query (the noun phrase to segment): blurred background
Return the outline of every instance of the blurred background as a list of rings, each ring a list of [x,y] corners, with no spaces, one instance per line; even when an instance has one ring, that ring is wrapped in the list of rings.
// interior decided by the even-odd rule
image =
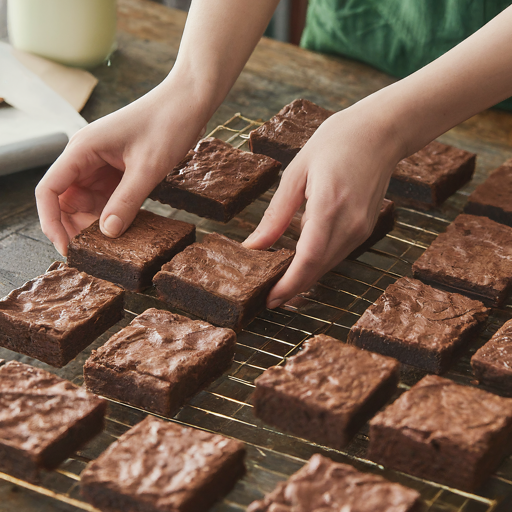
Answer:
[[[305,23],[308,0],[281,0],[276,11],[274,16],[265,33],[266,36],[282,41],[289,42],[298,45]],[[0,0],[0,40],[6,39],[7,35],[6,12],[6,0]],[[152,0],[167,6],[187,11],[192,0]]]
[[[282,41],[288,42],[299,45],[301,35],[304,28],[308,0],[281,0],[273,18],[264,35]],[[188,10],[192,0],[153,0],[173,8],[177,8],[183,10]]]

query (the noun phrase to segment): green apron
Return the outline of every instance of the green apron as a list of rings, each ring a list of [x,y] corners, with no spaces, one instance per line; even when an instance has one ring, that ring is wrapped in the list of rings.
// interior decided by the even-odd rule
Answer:
[[[346,56],[369,64],[380,70],[397,77],[402,78],[424,66],[449,50],[481,27],[509,5],[511,1],[503,0],[309,0],[306,26],[302,38],[301,45],[306,48],[321,52]],[[512,110],[512,97],[498,105],[498,107]]]

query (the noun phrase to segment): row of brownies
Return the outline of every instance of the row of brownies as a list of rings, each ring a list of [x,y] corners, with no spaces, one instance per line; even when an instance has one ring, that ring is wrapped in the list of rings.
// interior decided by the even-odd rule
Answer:
[[[488,317],[488,306],[501,306],[512,286],[512,166],[505,164],[473,193],[465,210],[495,219],[461,214],[412,267],[416,278],[452,289],[442,291],[413,278],[402,278],[388,288],[351,329],[348,345],[323,334],[306,341],[302,350],[282,366],[271,368],[258,377],[252,400],[256,416],[281,429],[326,446],[342,449],[370,417],[369,458],[386,466],[466,490],[476,490],[508,452],[512,430],[512,400],[430,374],[378,414],[397,392],[400,361],[439,375],[449,367],[457,349],[466,344]],[[293,259],[293,251],[253,251],[219,234],[206,235],[201,243],[195,243],[195,226],[141,210],[130,229],[117,241],[102,236],[97,222],[70,241],[67,265],[59,263],[0,301],[0,345],[61,368],[123,316],[123,290],[140,291],[154,283],[160,299],[203,320],[197,320],[154,308],[145,311],[90,356],[83,369],[87,389],[169,418],[193,395],[223,373],[234,359],[236,334],[263,309],[268,292]],[[81,474],[84,498],[102,510],[124,510],[202,511],[227,492],[243,473],[244,448],[240,442],[149,417],[119,439]],[[47,372],[14,361],[0,365],[0,470],[36,482],[39,468],[53,468],[102,430],[106,401]],[[154,191],[151,197],[203,216],[226,222],[268,188],[276,179],[281,165],[271,158],[239,150],[210,137],[200,142]],[[303,469],[261,501],[250,506],[251,512],[291,508],[335,510],[365,500],[370,510],[417,512],[424,507],[417,492],[316,455]],[[391,197],[425,209],[439,204],[472,177],[475,155],[435,142],[399,164],[390,185]],[[267,154],[287,165],[324,119],[333,113],[304,100],[296,100],[250,135],[251,150]],[[471,359],[478,379],[512,393],[511,341],[512,325],[510,321]],[[385,200],[371,244],[393,228],[393,203]]]

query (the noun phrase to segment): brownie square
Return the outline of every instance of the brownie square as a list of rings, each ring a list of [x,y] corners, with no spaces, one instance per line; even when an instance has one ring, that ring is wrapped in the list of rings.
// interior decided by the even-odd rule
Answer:
[[[329,336],[319,335],[305,342],[304,347],[298,354],[287,359],[285,366],[270,367],[255,381],[256,387],[252,398],[255,416],[267,423],[283,430],[311,441],[337,449],[344,447],[369,418],[389,400],[396,391],[399,378],[399,364],[396,360],[347,345]]]
[[[164,416],[172,417],[188,398],[221,375],[230,365],[234,356],[236,340],[236,334],[230,329],[215,327],[203,321],[195,321],[183,316],[156,309],[148,309],[142,314],[136,317],[129,325],[113,336],[102,347],[94,351],[83,367],[86,387],[93,392],[119,400]]]
[[[46,371],[14,361],[10,361],[0,367],[0,470],[18,478],[37,483],[40,468],[54,469],[74,452],[103,430],[106,401],[99,398],[65,380]]]
[[[485,216],[495,221],[512,227],[512,158],[498,168],[487,178],[485,182],[478,186],[474,192],[469,196],[468,201],[464,209],[466,213],[477,215]]]
[[[512,395],[512,320],[509,320],[500,328],[488,342],[475,353],[471,359],[471,365],[476,378],[482,383],[496,388],[508,395]]]
[[[348,342],[361,348],[396,358],[401,362],[438,374],[447,370],[456,350],[468,342],[486,319],[489,311],[482,303],[459,294],[438,290],[415,279],[404,277],[391,284],[372,306],[370,306],[352,328],[348,336]]]
[[[434,141],[424,148],[399,162],[390,180],[388,191],[388,196],[398,203],[410,205],[423,209],[428,209],[438,206],[465,184],[470,181],[474,173],[476,154]]]
[[[316,511],[333,512],[424,512],[426,508],[418,492],[396,483],[392,483],[377,475],[361,472],[349,465],[335,462],[319,454],[314,454],[304,467],[290,477],[287,481],[279,483],[276,489],[262,499],[254,502],[248,507],[247,512],[312,512]]]
[[[441,234],[412,266],[414,276],[426,282],[439,284],[449,289],[460,292],[480,300],[489,306],[501,306],[512,288],[512,228],[483,217],[461,214],[448,227],[445,233]]]
[[[370,442],[368,450],[368,458],[387,467],[463,490],[474,491],[486,480],[512,448],[512,399],[500,397],[476,388],[457,384],[450,380],[429,374],[383,411],[370,421]]]
[[[232,328],[237,332],[264,309],[267,296],[270,290],[285,272],[292,260],[294,252],[286,249],[273,252],[247,249],[239,243],[221,235],[213,233],[205,236],[202,243],[195,243],[177,255],[156,274],[154,281],[159,298],[173,306],[188,312],[216,325]]]
[[[269,156],[280,162],[284,168],[288,165],[322,123],[335,112],[323,108],[308,100],[302,99],[297,99],[284,107],[273,117],[258,128],[250,132],[250,148],[252,152]]]
[[[112,444],[99,458],[88,465],[81,475],[81,491],[87,501],[102,510],[113,510],[127,512],[193,512],[206,511],[219,499],[228,493],[245,470],[243,462],[245,451],[242,443],[220,436],[151,417],[147,417]]]
[[[151,193],[150,197],[155,200],[200,216],[223,222],[227,222],[271,187],[276,180],[282,165],[273,159],[262,155],[258,155],[235,148],[226,142],[211,137],[200,141]]]
[[[364,242],[349,255],[349,258],[356,258],[365,252],[377,242],[383,238],[394,228],[395,220],[395,207],[394,202],[384,198],[382,205],[376,224],[369,238]]]
[[[9,295],[0,300],[0,346],[40,360],[55,367],[63,367],[99,336],[123,317],[124,291],[118,286],[79,271],[60,262],[53,263],[46,273],[26,283],[21,287],[12,291]]]
[[[184,222],[166,218],[141,209],[132,224],[122,236],[116,239],[104,236],[99,227],[99,221],[95,222],[72,239],[69,244],[67,264],[96,277],[107,280],[122,286],[127,290],[137,292],[151,286],[153,277],[160,269],[163,264],[171,260],[173,256],[195,241],[195,226]]]

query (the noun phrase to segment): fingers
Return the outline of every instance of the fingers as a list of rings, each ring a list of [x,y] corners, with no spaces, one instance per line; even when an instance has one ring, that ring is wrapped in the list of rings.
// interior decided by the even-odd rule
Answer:
[[[116,238],[122,234],[129,226],[137,214],[144,201],[155,187],[158,182],[148,176],[140,169],[132,169],[126,170],[119,184],[112,194],[104,208],[100,218],[100,229],[107,237]]]
[[[295,213],[299,208],[305,199],[306,175],[306,171],[300,167],[300,162],[297,158],[288,167],[282,176],[280,184],[256,230],[243,242],[244,246],[251,249],[266,249],[272,245],[285,231],[290,223]]]
[[[40,219],[42,231],[54,245],[58,252],[63,256],[67,256],[67,248],[69,241],[69,236],[62,222],[59,196],[66,191],[71,184],[84,172],[88,172],[104,165],[103,161],[95,155],[86,155],[79,149],[65,151],[50,168],[37,186],[35,191],[38,214]]]
[[[274,287],[267,298],[267,307],[271,309],[276,307],[290,299],[298,293],[311,287],[326,270],[325,253],[330,240],[330,234],[326,226],[313,220],[309,220],[305,224],[296,248],[296,253],[289,268],[283,276]]]
[[[323,275],[342,260],[364,241],[371,232],[375,219],[370,217],[354,205],[350,206],[350,201],[341,201],[331,207],[327,206],[333,201],[325,201],[326,194],[319,193],[309,199],[303,219],[305,219],[300,237],[296,247],[296,254],[289,268],[267,297],[267,307],[271,309],[276,307],[309,288]]]

